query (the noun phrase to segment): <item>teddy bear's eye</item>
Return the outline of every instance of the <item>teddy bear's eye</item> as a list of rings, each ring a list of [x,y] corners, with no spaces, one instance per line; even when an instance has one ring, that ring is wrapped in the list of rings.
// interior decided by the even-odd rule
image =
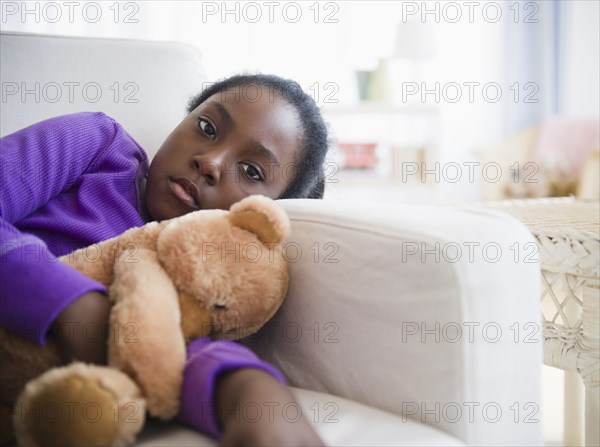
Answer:
[[[218,304],[218,303],[213,305],[213,308],[220,310],[220,309],[224,309],[227,307],[223,304]]]

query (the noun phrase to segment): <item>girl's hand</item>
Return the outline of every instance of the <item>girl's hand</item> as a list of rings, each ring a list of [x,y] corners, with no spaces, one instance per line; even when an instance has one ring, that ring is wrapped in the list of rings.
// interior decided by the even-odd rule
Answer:
[[[55,340],[64,361],[69,362],[75,360],[98,364],[107,364],[107,334],[110,304],[106,296],[98,292],[91,292],[81,296],[61,312],[50,328],[50,336]]]
[[[296,408],[300,408],[286,386],[279,383],[274,377],[259,369],[243,368],[226,374],[218,378],[216,392],[216,402],[219,421],[225,431],[220,441],[220,446],[320,446],[324,445],[310,424],[302,417],[297,421],[297,412],[291,408],[289,417],[283,409],[288,404],[293,403]]]

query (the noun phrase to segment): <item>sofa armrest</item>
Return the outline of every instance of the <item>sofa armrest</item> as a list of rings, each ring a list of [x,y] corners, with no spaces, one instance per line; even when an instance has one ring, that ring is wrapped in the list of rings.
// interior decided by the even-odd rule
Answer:
[[[334,394],[436,426],[466,443],[482,445],[541,444],[540,376],[542,360],[540,297],[540,269],[533,237],[519,221],[497,211],[408,205],[370,204],[303,199],[279,201],[291,218],[292,234],[285,244],[291,277],[287,299],[278,313],[260,332],[242,341],[283,371],[291,385]]]

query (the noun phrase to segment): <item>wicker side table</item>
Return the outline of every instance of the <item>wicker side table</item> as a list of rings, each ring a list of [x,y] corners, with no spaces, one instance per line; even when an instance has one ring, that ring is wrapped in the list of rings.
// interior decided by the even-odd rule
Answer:
[[[585,389],[585,444],[589,446],[600,446],[599,426],[600,364],[600,324],[599,317],[600,287],[600,210],[598,202],[586,202],[570,197],[562,198],[499,201],[482,204],[508,213],[520,220],[529,228],[537,241],[542,272],[542,307],[546,309],[543,313],[544,353],[544,364],[567,371],[565,382],[565,445],[580,444],[581,436],[577,436],[579,422],[570,411],[577,413],[577,383],[569,380],[569,371],[578,374],[583,381]]]

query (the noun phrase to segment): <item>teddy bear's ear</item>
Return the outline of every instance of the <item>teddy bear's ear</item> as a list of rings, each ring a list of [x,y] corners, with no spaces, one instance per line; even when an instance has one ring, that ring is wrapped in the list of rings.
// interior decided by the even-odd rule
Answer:
[[[232,205],[230,209],[229,219],[232,225],[233,225],[256,234],[261,241],[266,244],[273,243],[280,243],[289,235],[290,227],[290,223],[288,218],[284,211],[270,198],[260,195],[251,195]]]

